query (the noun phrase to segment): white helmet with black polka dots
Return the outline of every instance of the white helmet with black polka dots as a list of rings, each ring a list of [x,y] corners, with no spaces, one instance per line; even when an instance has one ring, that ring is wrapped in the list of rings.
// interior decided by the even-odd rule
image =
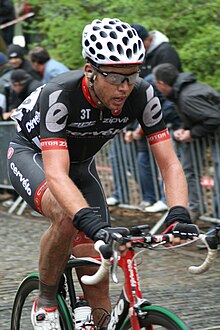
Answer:
[[[142,41],[139,37],[135,29],[131,27],[128,23],[123,22],[116,18],[112,19],[108,18],[105,18],[101,20],[96,19],[90,24],[85,26],[82,36],[82,54],[85,59],[90,60],[98,65],[107,65],[140,64],[143,62],[145,54],[145,49]]]

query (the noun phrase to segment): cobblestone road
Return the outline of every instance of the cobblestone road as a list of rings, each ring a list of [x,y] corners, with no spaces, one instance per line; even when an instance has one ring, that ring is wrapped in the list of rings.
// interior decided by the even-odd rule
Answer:
[[[216,262],[214,267],[205,274],[198,276],[192,276],[187,271],[187,267],[193,264],[199,264],[205,255],[204,252],[198,251],[194,248],[188,248],[176,253],[172,252],[146,251],[142,256],[142,263],[139,267],[140,271],[141,283],[145,298],[155,303],[163,306],[178,314],[183,320],[189,324],[192,330],[203,330],[220,329],[220,258]],[[10,330],[10,318],[13,299],[19,283],[26,274],[37,271],[37,260],[39,241],[41,235],[48,225],[47,220],[43,218],[34,218],[26,216],[12,216],[0,211],[0,258],[1,262],[0,275],[0,330]],[[113,299],[119,291],[121,287],[121,283],[118,285],[111,285],[111,291]],[[120,225],[123,225],[123,220],[120,220]],[[116,220],[114,224],[118,225]]]

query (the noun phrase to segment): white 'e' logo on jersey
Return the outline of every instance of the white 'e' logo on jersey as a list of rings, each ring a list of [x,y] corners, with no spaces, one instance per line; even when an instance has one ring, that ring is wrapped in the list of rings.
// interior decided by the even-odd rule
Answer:
[[[162,118],[161,106],[158,97],[154,96],[154,91],[152,86],[150,85],[146,91],[146,95],[148,103],[147,104],[144,110],[143,115],[143,121],[146,126],[149,127],[156,125]]]
[[[45,122],[47,129],[51,132],[58,132],[65,128],[67,119],[68,111],[66,106],[62,103],[56,103],[57,100],[62,91],[63,90],[59,90],[54,92],[49,96],[49,107],[48,111],[46,115]]]

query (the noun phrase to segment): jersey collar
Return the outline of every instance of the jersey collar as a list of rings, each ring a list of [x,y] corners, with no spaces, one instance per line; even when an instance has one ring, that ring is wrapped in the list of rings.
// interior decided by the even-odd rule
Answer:
[[[94,102],[91,97],[88,86],[87,87],[86,79],[85,75],[82,80],[82,90],[85,97],[90,104],[95,108],[97,108],[96,104]]]

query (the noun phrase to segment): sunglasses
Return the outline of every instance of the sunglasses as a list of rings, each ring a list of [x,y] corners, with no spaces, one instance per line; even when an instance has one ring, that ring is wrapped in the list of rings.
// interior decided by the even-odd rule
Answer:
[[[126,74],[124,75],[119,73],[111,72],[105,72],[100,69],[100,68],[93,66],[93,67],[95,70],[96,71],[105,77],[108,82],[113,85],[119,85],[122,83],[126,80],[127,80],[129,85],[135,84],[136,81],[139,76],[139,70],[136,72],[130,74]]]

